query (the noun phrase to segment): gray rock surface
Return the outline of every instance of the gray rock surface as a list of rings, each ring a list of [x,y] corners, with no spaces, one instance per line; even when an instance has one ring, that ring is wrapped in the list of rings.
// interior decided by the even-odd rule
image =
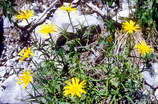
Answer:
[[[3,104],[9,103],[10,104],[26,104],[25,99],[29,98],[28,95],[29,94],[25,91],[29,90],[27,89],[22,88],[22,85],[21,87],[18,83],[17,85],[17,80],[15,79],[17,79],[16,75],[14,75],[10,76],[6,81],[3,82],[1,86],[3,87],[3,92],[1,88],[0,97],[0,103]]]

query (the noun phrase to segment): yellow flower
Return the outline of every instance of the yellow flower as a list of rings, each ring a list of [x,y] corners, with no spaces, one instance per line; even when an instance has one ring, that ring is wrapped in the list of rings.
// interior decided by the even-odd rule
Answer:
[[[81,96],[82,93],[86,94],[86,91],[82,88],[86,88],[85,87],[86,82],[85,81],[79,82],[81,81],[77,78],[72,78],[71,81],[66,81],[66,85],[67,84],[64,88],[64,96],[70,95],[73,96],[77,95],[75,96],[81,97]]]
[[[111,35],[110,37],[107,38],[107,40],[110,44],[113,40],[112,36]]]
[[[57,32],[57,26],[53,24],[49,23],[47,24],[43,24],[39,26],[38,34],[39,33],[45,35],[46,35]]]
[[[127,31],[127,33],[132,33],[139,30],[141,28],[137,25],[136,24],[134,21],[130,20],[128,23],[128,21],[124,22],[122,26],[125,31]]]
[[[30,70],[27,70],[22,73],[21,74],[20,76],[19,74],[19,79],[16,80],[18,80],[17,83],[24,86],[22,87],[25,88],[29,85],[29,83],[33,81],[33,78]]]
[[[138,52],[142,55],[149,54],[153,52],[155,50],[152,48],[148,45],[147,45],[145,41],[141,41],[138,45],[137,43],[134,48],[137,49]]]
[[[29,19],[34,15],[34,11],[32,10],[22,10],[19,12],[20,13],[16,15],[16,19],[18,20]]]
[[[30,57],[35,55],[34,54],[33,52],[32,52],[30,47],[26,49],[23,49],[17,54],[22,57],[18,59],[21,61],[25,60],[25,59]]]
[[[73,8],[72,5],[68,5],[66,6],[61,6],[60,9],[68,12],[75,11],[77,10],[77,8]]]

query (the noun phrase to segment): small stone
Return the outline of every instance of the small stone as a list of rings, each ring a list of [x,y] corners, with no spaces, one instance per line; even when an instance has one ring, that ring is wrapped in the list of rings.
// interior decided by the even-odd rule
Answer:
[[[158,74],[158,63],[154,63],[153,62],[152,67],[154,70],[155,74]]]
[[[147,83],[152,86],[154,85],[154,76],[153,76],[149,73],[151,72],[145,71],[141,74],[143,74],[144,79],[146,82]]]
[[[156,89],[155,93],[154,96],[155,94],[157,101],[158,99],[158,89]]]

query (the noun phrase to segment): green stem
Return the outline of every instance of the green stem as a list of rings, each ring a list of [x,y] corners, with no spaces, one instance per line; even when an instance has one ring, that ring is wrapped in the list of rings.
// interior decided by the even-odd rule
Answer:
[[[29,24],[28,20],[26,19],[25,19],[28,24]]]
[[[52,43],[54,43],[53,39],[50,33],[49,34],[51,40],[50,44],[51,43],[52,46]]]
[[[72,27],[74,33],[74,28],[72,22],[70,15],[69,11],[68,13],[67,11],[69,19],[69,20]]]
[[[51,40],[50,43],[53,50],[55,48],[53,48],[55,45],[54,41],[50,33],[49,34]]]
[[[34,94],[36,95],[36,92],[40,95],[42,94],[36,88],[32,82],[29,83],[30,83],[34,90]],[[35,91],[37,91],[35,92]]]
[[[132,49],[132,42],[133,42],[131,34],[130,34],[128,39],[129,41],[129,51],[128,55],[130,56],[130,53]]]

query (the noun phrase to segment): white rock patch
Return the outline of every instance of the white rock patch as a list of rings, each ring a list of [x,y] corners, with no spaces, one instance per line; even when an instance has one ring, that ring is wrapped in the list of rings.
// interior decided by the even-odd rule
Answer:
[[[153,62],[152,67],[151,69],[148,69],[148,71],[145,71],[142,73],[145,80],[148,84],[155,88],[158,87],[158,63],[154,63]]]
[[[0,94],[0,103],[3,104],[1,103],[5,104],[3,103],[19,104],[26,104],[25,101],[26,98],[27,100],[28,96],[28,92],[27,94],[26,89],[22,88],[22,85],[21,87],[18,83],[17,85],[17,80],[15,79],[17,79],[16,75],[13,75],[11,76],[1,85],[5,87],[4,91],[1,91]]]
[[[94,15],[81,15],[79,11],[77,10],[78,11],[74,11],[70,12],[70,16],[72,23],[75,28],[81,28],[81,25],[85,26],[98,25],[103,25],[103,21],[98,19],[96,15],[95,17],[95,13]],[[62,29],[67,30],[69,32],[73,32],[73,29],[70,23],[70,20],[67,12],[62,10],[59,8],[55,11],[52,21],[54,22],[52,23],[54,23],[59,27]]]

